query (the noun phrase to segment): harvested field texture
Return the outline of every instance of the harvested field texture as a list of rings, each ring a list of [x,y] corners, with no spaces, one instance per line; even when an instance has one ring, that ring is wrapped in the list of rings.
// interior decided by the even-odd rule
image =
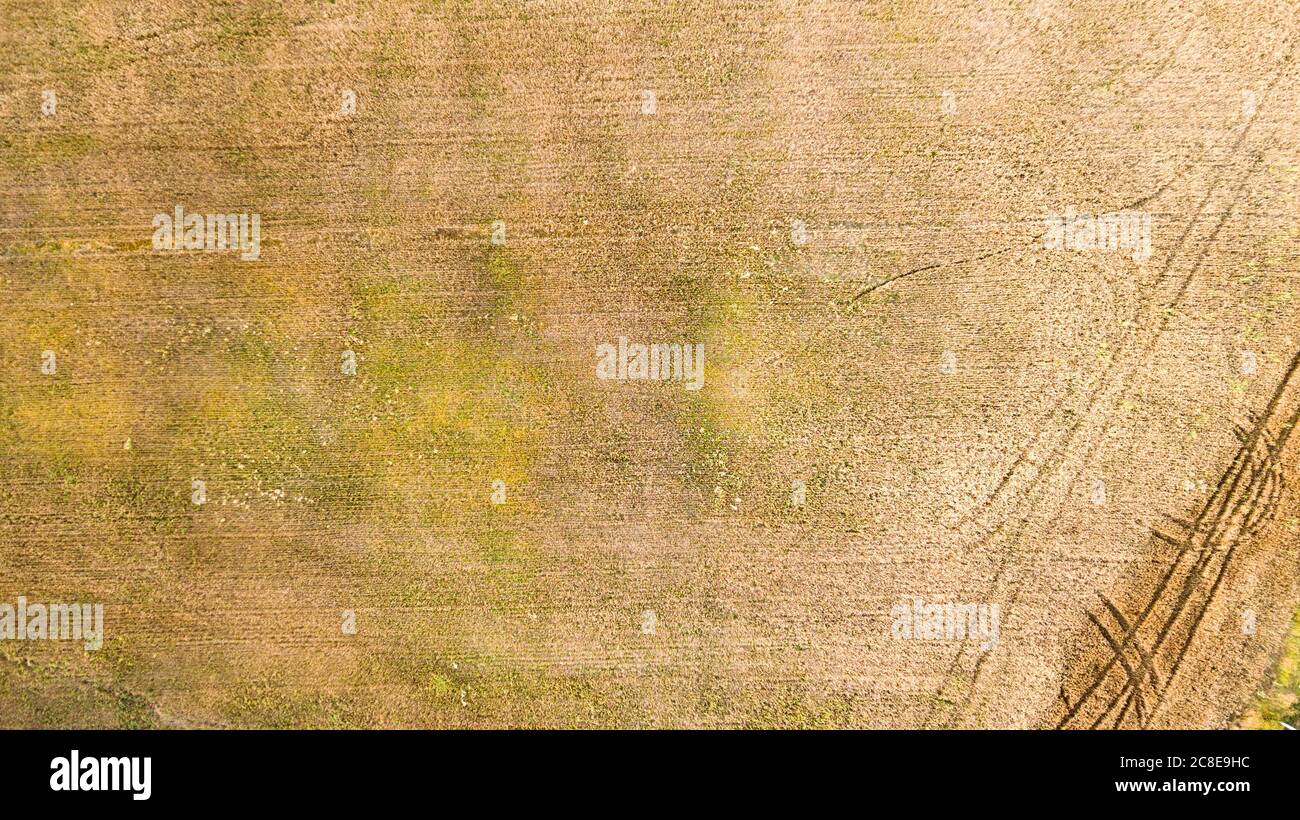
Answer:
[[[1300,552],[1300,5],[1295,2],[845,2],[460,2],[0,1],[0,727],[488,727],[1273,728],[1296,717]]]

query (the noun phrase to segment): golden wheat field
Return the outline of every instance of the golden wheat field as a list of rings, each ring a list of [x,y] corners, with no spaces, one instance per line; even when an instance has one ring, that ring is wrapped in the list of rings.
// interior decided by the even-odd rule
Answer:
[[[795,2],[550,2],[0,2],[0,727],[489,727],[1272,728],[1300,717],[1300,243],[1300,7],[1294,2]]]

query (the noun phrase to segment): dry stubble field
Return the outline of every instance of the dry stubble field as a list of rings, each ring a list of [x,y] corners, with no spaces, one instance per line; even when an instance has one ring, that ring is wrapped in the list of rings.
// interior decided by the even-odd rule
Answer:
[[[1300,411],[1300,22],[1296,2],[755,2],[0,2],[0,602],[102,602],[104,644],[0,639],[0,726],[327,727],[1219,727],[1295,717],[1295,640],[1285,643],[1300,597],[1296,422]],[[704,385],[596,378],[597,346],[618,341],[704,344]],[[1152,255],[1049,248],[1044,219],[1065,212],[1149,214]],[[155,249],[155,216],[186,211],[260,215],[260,252]],[[997,640],[899,635],[895,608],[912,600],[997,607]]]

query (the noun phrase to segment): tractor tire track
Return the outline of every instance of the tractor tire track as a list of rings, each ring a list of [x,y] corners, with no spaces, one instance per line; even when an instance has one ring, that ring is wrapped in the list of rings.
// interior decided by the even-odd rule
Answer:
[[[1167,677],[1156,688],[1156,703],[1151,711],[1131,722],[1138,727],[1147,727],[1167,700],[1178,674],[1240,546],[1257,536],[1275,515],[1285,490],[1280,471],[1289,439],[1300,418],[1300,387],[1296,376],[1300,369],[1300,351],[1296,353],[1269,403],[1242,442],[1228,468],[1193,520],[1179,523],[1186,531],[1182,539],[1156,531],[1152,537],[1163,543],[1180,545],[1180,552],[1146,595],[1145,601],[1119,641],[1103,636],[1107,643],[1106,660],[1087,675],[1072,703],[1068,697],[1073,681],[1062,683],[1063,700],[1069,704],[1055,721],[1056,728],[1097,727],[1125,700],[1110,727],[1123,729],[1130,705],[1135,707],[1143,677],[1152,672],[1167,641],[1178,648],[1172,652]],[[1142,656],[1134,669],[1124,656],[1131,646]],[[1150,640],[1144,643],[1140,634],[1147,623],[1158,624]],[[1152,620],[1152,614],[1166,604],[1169,612],[1162,622]],[[1185,565],[1171,605],[1167,593]],[[1115,693],[1099,704],[1097,693],[1117,687]],[[1202,598],[1195,606],[1190,605],[1199,590]],[[1122,682],[1115,681],[1116,670],[1122,671]],[[1095,614],[1088,613],[1089,621],[1097,622]],[[1295,403],[1289,414],[1282,410]]]
[[[1043,481],[1056,474],[1069,455],[1075,440],[1091,416],[1100,396],[1110,384],[1103,383],[1089,398],[1087,410],[1063,435],[1063,439],[1020,495],[1021,500],[995,527],[978,538],[973,547],[979,548],[1006,532],[1006,543],[989,586],[989,593],[995,592],[1003,582],[1015,550],[1015,545],[1021,541],[1030,523],[1030,517],[1049,496]],[[1199,250],[1178,291],[1178,300],[1185,293],[1189,283],[1197,274],[1210,246],[1215,242],[1222,228],[1233,214],[1251,177],[1259,167],[1260,159],[1256,157],[1234,189],[1230,206],[1223,212]],[[927,724],[935,718],[937,703],[951,701],[944,691],[960,677],[955,673],[967,656],[970,646],[964,641],[950,666],[943,686],[935,694]],[[1121,384],[1150,355],[1158,338],[1158,333],[1135,355],[1139,358],[1130,363],[1123,378],[1115,379],[1115,384]],[[1195,223],[1203,214],[1212,194],[1225,174],[1221,173],[1201,202],[1196,215],[1183,232],[1184,240],[1192,231]],[[962,704],[964,708],[983,667],[986,656],[980,655],[965,682],[969,690]],[[1020,582],[1010,581],[1011,593],[1003,610],[1004,618],[1018,601]],[[1085,443],[1083,459],[1087,459],[1095,448],[1097,436]],[[1172,252],[1163,270],[1168,271],[1174,264],[1174,257],[1181,248],[1181,242]],[[987,593],[982,600],[994,600],[995,596]],[[1009,522],[1016,522],[1013,530],[1006,529]],[[1067,494],[1062,492],[1059,498],[1063,501]]]

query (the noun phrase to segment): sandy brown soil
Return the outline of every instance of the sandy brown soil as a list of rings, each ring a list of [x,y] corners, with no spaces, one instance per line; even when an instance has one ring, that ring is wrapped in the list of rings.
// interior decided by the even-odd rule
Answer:
[[[34,3],[0,0],[0,599],[104,603],[104,647],[0,639],[0,726],[1214,727],[1229,726],[1271,676],[1300,598],[1297,420],[1300,416],[1300,23],[1297,3],[843,2],[350,2]],[[619,339],[705,344],[705,385],[596,378],[596,346]],[[198,213],[260,213],[261,253],[154,250],[152,218],[179,205]],[[1044,217],[1064,211],[1149,213],[1153,256],[1045,248]],[[999,607],[998,641],[896,638],[892,610],[911,598]]]

